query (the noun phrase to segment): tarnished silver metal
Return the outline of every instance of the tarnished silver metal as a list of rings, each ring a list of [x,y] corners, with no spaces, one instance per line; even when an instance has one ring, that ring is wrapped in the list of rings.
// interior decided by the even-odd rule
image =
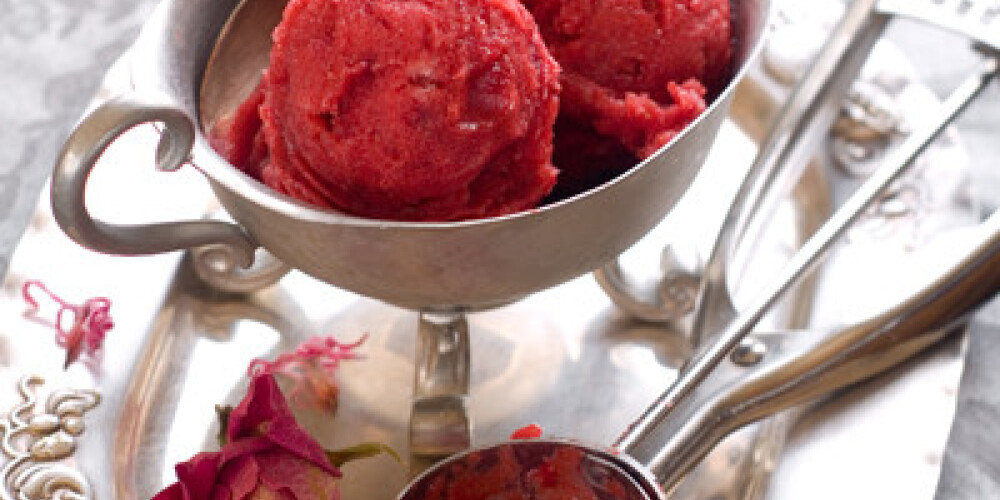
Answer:
[[[129,61],[133,85],[126,100],[113,100],[97,108],[97,117],[83,119],[83,130],[90,133],[97,118],[119,128],[119,122],[172,121],[165,134],[176,159],[188,158],[206,177],[220,202],[240,227],[227,226],[226,248],[239,248],[240,265],[247,265],[248,250],[258,243],[285,263],[336,286],[399,305],[414,308],[464,306],[479,308],[505,303],[588,272],[600,266],[641,238],[667,214],[697,174],[728,108],[734,86],[761,45],[769,9],[767,0],[743,0],[735,3],[735,75],[733,81],[691,127],[677,137],[672,144],[613,181],[570,199],[509,216],[453,223],[407,223],[359,218],[318,209],[278,194],[225,163],[209,146],[201,129],[232,110],[235,103],[246,96],[262,69],[271,31],[285,2],[281,0],[194,0],[167,0],[154,11],[131,52],[141,55]],[[119,232],[98,232],[89,224],[82,198],[86,168],[106,143],[80,131],[68,140],[66,151],[88,150],[89,155],[62,154],[52,195],[56,214],[71,236],[85,246],[113,254],[164,251],[160,241],[174,241],[176,247],[210,244],[217,233],[201,233],[196,238],[177,233],[176,226],[158,227],[156,239],[144,247],[131,240],[118,246]],[[143,103],[153,95],[166,99],[143,117]],[[188,155],[192,127],[194,144]]]
[[[1000,51],[1000,3],[996,0],[881,0],[878,8],[887,13],[917,19],[936,27],[945,28]]]
[[[252,261],[253,250],[256,246],[240,228],[232,224],[208,221],[197,221],[155,224],[143,227],[132,227],[110,224],[93,219],[86,208],[85,185],[95,163],[113,141],[126,131],[140,124],[159,123],[164,128],[156,150],[157,168],[164,171],[175,170],[188,160],[189,151],[195,140],[194,125],[186,115],[171,104],[170,99],[152,91],[144,93],[128,93],[113,98],[100,105],[84,118],[67,140],[58,158],[51,185],[53,208],[56,219],[67,234],[89,248],[107,253],[129,255],[153,253],[216,244],[233,253],[233,260],[247,267]]]
[[[468,405],[470,381],[470,349],[469,328],[465,313],[459,310],[438,312],[426,311],[420,313],[416,349],[414,391],[409,427],[410,450],[415,456],[442,457],[470,448],[472,431]]]
[[[198,277],[203,281],[214,288],[225,291],[239,293],[249,293],[273,284],[290,271],[290,267],[267,252],[259,249],[255,252],[252,265],[245,267],[241,267],[228,247],[224,245],[213,244],[205,246],[191,248],[192,264]]]
[[[53,432],[60,428],[60,420],[58,416],[49,414],[33,415],[28,422],[27,430],[36,435],[45,435]]]
[[[80,416],[72,415],[61,417],[60,424],[63,430],[73,436],[80,436],[83,432],[85,428],[84,421]]]
[[[767,352],[767,347],[765,343],[754,337],[747,337],[734,348],[730,358],[733,363],[740,366],[747,367],[755,365],[762,361]]]
[[[5,500],[50,500],[54,499],[83,500],[91,498],[89,483],[77,469],[60,461],[70,457],[76,449],[77,437],[82,431],[82,423],[72,425],[74,430],[66,429],[66,415],[81,415],[97,406],[100,401],[99,392],[87,389],[82,390],[68,389],[51,392],[43,408],[38,408],[35,389],[45,382],[40,376],[27,375],[18,382],[18,389],[23,401],[10,410],[4,420],[0,420],[0,437],[3,452],[7,460],[0,472],[3,482],[0,496]],[[23,434],[31,435],[28,439],[20,439]],[[34,413],[42,409],[45,413]]]
[[[661,253],[660,278],[652,283],[644,284],[628,277],[617,258],[612,260],[593,273],[595,278],[611,299],[621,308],[637,318],[647,321],[670,321],[679,319],[690,313],[695,308],[701,284],[702,263],[696,249],[691,245],[684,245],[679,241],[667,244]]]
[[[29,447],[28,452],[30,457],[35,460],[42,461],[54,460],[68,457],[75,449],[76,443],[72,436],[65,432],[60,430],[42,437],[37,440]]]
[[[833,154],[849,174],[863,176],[869,174],[881,160],[891,136],[908,133],[908,125],[899,119],[902,111],[894,93],[893,85],[880,85],[873,82],[857,82],[850,97],[844,104],[844,115],[834,128]],[[989,57],[995,57],[1000,48],[1000,2],[993,0],[885,0],[878,3],[878,11],[895,16],[910,17],[930,24],[936,27],[949,29],[970,39]]]
[[[833,126],[830,149],[839,166],[846,174],[860,178],[869,175],[878,165],[892,145],[894,137],[907,132],[906,125],[902,120],[903,113],[895,96],[886,88],[876,82],[856,82],[844,103],[841,116]]]

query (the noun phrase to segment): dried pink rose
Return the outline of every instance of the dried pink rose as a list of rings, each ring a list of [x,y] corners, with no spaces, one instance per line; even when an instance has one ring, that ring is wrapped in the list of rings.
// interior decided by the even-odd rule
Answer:
[[[248,376],[263,374],[279,374],[291,378],[294,382],[291,398],[294,403],[302,405],[328,409],[332,409],[336,406],[339,390],[336,380],[335,373],[342,360],[351,360],[361,358],[356,349],[367,339],[366,335],[355,342],[347,344],[341,343],[332,336],[311,337],[305,341],[293,352],[280,355],[273,361],[258,359],[252,361],[248,369]]]
[[[328,459],[326,453],[319,444],[298,425],[272,376],[265,373],[252,378],[246,398],[230,413],[226,430],[227,441],[220,451],[199,453],[187,462],[175,466],[178,481],[158,493],[152,500],[340,500],[336,481],[342,474]]]
[[[29,307],[24,316],[36,317],[40,310],[40,304],[31,294],[31,289],[37,289],[45,294],[59,306],[54,321],[38,319],[54,327],[56,331],[56,343],[67,351],[64,367],[68,366],[79,358],[84,350],[92,359],[98,354],[104,342],[107,333],[114,325],[110,314],[111,300],[104,297],[90,298],[81,305],[71,304],[49,290],[40,280],[28,280],[22,286],[22,294]],[[64,316],[67,312],[72,314],[72,319],[69,323],[69,329],[64,328],[66,321]]]

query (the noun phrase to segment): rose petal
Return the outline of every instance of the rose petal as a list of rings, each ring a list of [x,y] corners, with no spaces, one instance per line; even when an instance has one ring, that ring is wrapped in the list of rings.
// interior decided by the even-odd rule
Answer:
[[[229,442],[235,446],[250,437],[262,434],[275,444],[315,464],[328,473],[339,477],[340,472],[330,464],[322,447],[297,424],[291,411],[272,374],[262,374],[253,377],[246,396],[230,414],[227,432]],[[242,450],[235,448],[231,450],[224,450],[228,460]],[[254,446],[260,445],[254,441]]]
[[[276,446],[271,439],[265,436],[259,436],[251,438],[246,438],[230,442],[225,445],[219,453],[221,454],[221,463],[224,464],[230,461],[235,460],[241,456],[259,452],[270,449]]]
[[[232,495],[232,491],[224,484],[215,484],[212,492],[212,496],[211,500],[235,500]]]
[[[295,498],[289,490],[282,489],[277,491],[277,500],[300,500]],[[336,495],[329,498],[332,500],[339,500],[339,494],[334,494]]]
[[[180,483],[175,483],[162,490],[153,497],[152,500],[185,500],[183,488]]]
[[[227,425],[228,442],[221,451],[200,453],[187,462],[176,465],[178,482],[161,491],[156,500],[339,500],[335,479],[340,476],[340,471],[330,463],[323,448],[298,425],[272,375],[260,375],[252,379],[246,397],[230,414]]]
[[[240,438],[253,436],[263,432],[262,426],[267,427],[266,423],[280,420],[291,419],[294,423],[294,417],[291,412],[273,377],[268,374],[252,377],[246,396],[231,413],[227,430],[227,437],[230,442],[235,441]]]
[[[274,491],[263,485],[259,485],[259,487],[255,490],[249,500],[313,500],[311,499],[295,499],[289,491],[285,490]]]
[[[254,455],[243,455],[225,464],[219,474],[217,481],[220,485],[226,485],[231,490],[232,500],[242,500],[253,492],[257,486],[260,469]]]
[[[326,471],[307,461],[277,450],[256,455],[261,467],[260,481],[267,487],[276,491],[286,490],[291,492],[291,496],[300,500],[326,500],[338,497],[335,478]]]
[[[303,431],[294,421],[288,422],[284,421],[276,422],[269,428],[266,436],[278,446],[314,464],[322,469],[327,473],[337,477],[341,475],[340,471],[330,463],[323,448],[308,434]]]
[[[221,462],[221,455],[217,452],[203,452],[196,455],[188,462],[176,464],[175,470],[178,480],[184,491],[184,500],[210,500],[212,490],[217,472]]]

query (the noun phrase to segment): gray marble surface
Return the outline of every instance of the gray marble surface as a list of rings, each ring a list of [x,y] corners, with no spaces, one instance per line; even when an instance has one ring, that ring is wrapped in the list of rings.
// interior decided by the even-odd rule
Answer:
[[[11,254],[26,225],[42,186],[51,171],[55,156],[68,132],[79,117],[108,67],[134,39],[143,21],[155,4],[155,0],[0,0],[0,140],[0,273],[5,274]]]
[[[0,135],[0,276],[5,275],[11,253],[22,233],[62,141],[85,106],[105,69],[130,44],[155,0],[0,0]],[[1000,498],[1000,408],[1000,371],[992,367],[1000,355],[1000,302],[979,315],[973,322],[967,364],[959,397],[959,409],[949,442],[937,495],[939,500]],[[974,163],[973,193],[986,209],[994,209],[1000,201],[1000,144],[996,137],[1000,122],[1000,85],[994,85],[958,124]],[[961,38],[931,33],[923,28],[902,22],[892,27],[889,34],[916,62],[924,82],[942,95],[955,85],[974,61]]]

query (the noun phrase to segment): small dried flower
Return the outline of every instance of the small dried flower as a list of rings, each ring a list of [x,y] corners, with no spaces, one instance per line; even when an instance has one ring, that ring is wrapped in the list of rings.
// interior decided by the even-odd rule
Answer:
[[[347,344],[341,343],[332,336],[313,337],[306,340],[293,352],[279,355],[274,361],[258,359],[252,361],[248,369],[248,376],[252,377],[265,374],[281,374],[293,380],[294,384],[290,399],[297,404],[328,409],[335,409],[339,392],[339,387],[336,382],[335,373],[342,360],[351,360],[361,358],[356,350],[367,338],[366,334],[356,342]]]
[[[154,500],[339,500],[338,481],[341,476],[340,470],[330,462],[326,451],[297,423],[272,376],[262,375],[252,379],[246,395],[242,401],[225,416],[225,446],[215,452],[202,452],[175,467],[178,480],[154,496]]]
[[[85,350],[90,357],[96,356],[102,347],[107,333],[114,325],[110,312],[111,302],[109,298],[101,297],[88,299],[81,305],[70,304],[48,289],[40,280],[29,280],[22,285],[22,295],[30,308],[23,314],[28,317],[33,317],[53,327],[56,331],[56,344],[67,351],[64,368],[77,360]],[[54,322],[37,318],[40,308],[39,302],[32,296],[32,289],[40,290],[59,306]],[[66,313],[72,314],[72,319],[67,322],[65,318]],[[68,323],[69,329],[64,328]]]

